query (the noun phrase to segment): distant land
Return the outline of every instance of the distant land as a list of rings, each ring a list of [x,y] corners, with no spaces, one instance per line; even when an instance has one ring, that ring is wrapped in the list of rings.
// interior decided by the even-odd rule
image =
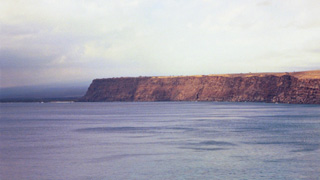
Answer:
[[[118,78],[96,79],[92,82],[86,94],[78,100],[85,102],[125,101],[218,101],[241,102],[257,102],[280,103],[309,104],[320,104],[320,70],[312,70],[314,71],[270,73],[257,73],[235,74],[220,74],[188,76],[168,76],[146,77],[124,77]]]
[[[76,101],[86,93],[89,83],[80,83],[78,84],[53,84],[49,85],[27,86],[18,87],[0,88],[0,102],[41,102],[64,101]]]

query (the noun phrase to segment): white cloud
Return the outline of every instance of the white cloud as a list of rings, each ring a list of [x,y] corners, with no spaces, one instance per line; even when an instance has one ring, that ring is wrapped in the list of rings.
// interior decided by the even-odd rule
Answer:
[[[31,0],[22,1],[14,0],[0,1],[0,55],[2,76],[1,86],[8,86],[32,84],[48,81],[78,80],[79,78],[88,79],[100,77],[152,75],[209,74],[216,73],[266,71],[274,71],[305,70],[309,67],[315,69],[320,67],[319,51],[320,35],[320,14],[318,10],[320,1],[315,0],[271,1],[236,0],[229,1],[205,0],[201,1],[141,0],[94,0],[90,1],[62,0],[49,1]],[[39,78],[35,80],[32,76],[36,74]],[[67,77],[61,78],[62,73]]]

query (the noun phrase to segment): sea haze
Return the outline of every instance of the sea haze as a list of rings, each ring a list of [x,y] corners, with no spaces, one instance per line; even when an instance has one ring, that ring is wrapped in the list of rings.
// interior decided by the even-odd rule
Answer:
[[[51,179],[80,180],[108,180],[137,179],[141,180],[186,179],[199,179],[203,180],[222,179],[319,179],[320,175],[320,105],[302,105],[251,103],[203,102],[113,102],[106,103],[1,103],[0,136],[0,180],[24,179],[41,180]]]

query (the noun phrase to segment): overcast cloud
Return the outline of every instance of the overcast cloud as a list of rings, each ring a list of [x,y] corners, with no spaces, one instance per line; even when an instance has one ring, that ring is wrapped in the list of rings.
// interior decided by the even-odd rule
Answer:
[[[96,78],[126,76],[181,75],[228,73],[298,71],[320,69],[320,0],[283,0],[279,1],[265,0],[231,0],[227,1],[209,0],[94,0],[87,1],[81,0],[1,0],[0,5],[0,35],[1,87],[5,87],[54,83],[59,82],[75,82],[88,81]]]

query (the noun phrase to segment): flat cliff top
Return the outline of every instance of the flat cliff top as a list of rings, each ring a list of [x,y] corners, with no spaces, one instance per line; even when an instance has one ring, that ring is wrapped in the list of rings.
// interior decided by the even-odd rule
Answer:
[[[312,71],[308,71],[300,72],[295,72],[291,74],[299,79],[320,79],[320,70],[316,70]]]
[[[270,75],[278,76],[289,75],[293,76],[299,79],[320,79],[320,70],[314,70],[312,71],[308,71],[294,72],[290,72],[270,73],[254,73],[236,74],[231,74],[213,75],[214,74],[208,76],[216,76],[233,77],[250,77],[255,76],[262,77]]]
[[[292,72],[288,72],[270,73],[269,72],[263,73],[247,73],[229,74],[219,74],[201,75],[182,76],[155,76],[151,78],[168,78],[185,77],[196,77],[211,76],[230,77],[251,77],[255,76],[260,77],[268,76],[272,75],[277,76],[290,75],[295,77],[299,79],[320,79],[320,70],[314,70],[310,71]]]

